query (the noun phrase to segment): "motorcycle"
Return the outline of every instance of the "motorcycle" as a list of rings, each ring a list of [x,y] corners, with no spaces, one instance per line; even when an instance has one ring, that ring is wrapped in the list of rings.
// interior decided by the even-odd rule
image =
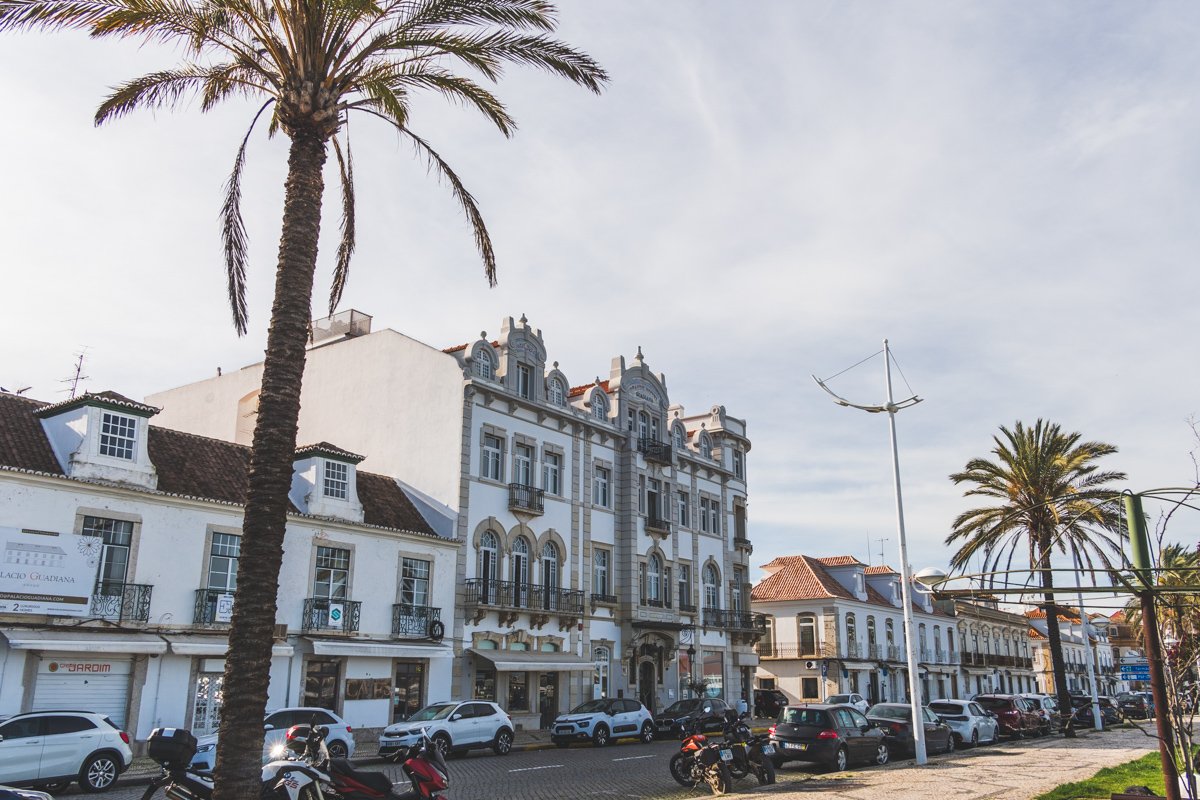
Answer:
[[[727,766],[731,775],[736,781],[753,773],[761,786],[775,783],[776,771],[770,756],[774,754],[774,746],[766,735],[754,735],[748,726],[749,713],[740,716],[732,709],[726,712],[723,727],[724,746],[731,750],[733,757]]]
[[[162,772],[159,777],[151,781],[141,800],[149,800],[163,786],[168,800],[212,800],[213,780],[211,775],[191,768],[190,763],[196,752],[197,741],[190,731],[182,728],[155,728],[148,739],[148,756],[160,765]],[[267,798],[272,792],[285,791],[289,800],[322,800],[320,783],[329,779],[319,771],[306,763],[284,760],[273,760],[262,768],[262,795]]]
[[[714,795],[722,795],[732,788],[732,777],[726,764],[734,759],[732,750],[715,741],[709,741],[699,730],[700,726],[698,721],[694,721],[684,729],[680,751],[671,758],[669,766],[672,777],[682,786],[693,788],[703,784],[708,786]]]
[[[328,732],[323,726],[294,725],[287,731],[284,748],[318,768],[323,769],[329,774],[329,784],[325,792],[343,800],[439,800],[437,792],[447,790],[449,783],[448,770],[442,753],[424,733],[403,755],[402,767],[412,786],[411,790],[396,794],[392,780],[383,773],[358,770],[347,759],[330,759],[324,742]]]

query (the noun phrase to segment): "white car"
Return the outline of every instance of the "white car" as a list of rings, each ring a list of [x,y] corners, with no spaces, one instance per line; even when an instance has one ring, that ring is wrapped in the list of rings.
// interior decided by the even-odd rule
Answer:
[[[265,735],[264,739],[263,762],[269,761],[275,748],[283,745],[288,729],[295,725],[319,725],[327,727],[329,731],[326,742],[331,758],[348,758],[354,754],[355,745],[351,727],[346,721],[327,709],[314,707],[291,707],[268,712],[264,720]],[[212,771],[215,765],[217,734],[197,738],[197,751],[191,763],[193,770]]]
[[[15,715],[0,723],[0,783],[16,786],[34,786],[49,792],[59,792],[75,781],[88,793],[108,790],[130,765],[133,759],[129,736],[104,715],[85,711],[41,711]]]
[[[565,747],[574,741],[591,741],[596,747],[603,747],[615,739],[637,737],[645,744],[654,740],[655,726],[652,716],[641,702],[630,699],[602,698],[584,702],[569,713],[556,718],[552,728],[552,739],[558,747]]]
[[[402,752],[417,742],[424,732],[444,754],[478,748],[491,748],[496,755],[507,755],[512,749],[514,727],[508,714],[494,702],[482,700],[435,702],[412,714],[407,720],[386,727],[379,738],[379,755],[386,758]]]
[[[847,705],[851,706],[865,715],[871,705],[868,702],[861,694],[855,693],[842,693],[828,696],[824,702],[828,704]]]
[[[941,699],[930,702],[928,708],[940,717],[951,729],[955,738],[960,745],[969,746],[976,746],[982,743],[997,743],[1000,737],[998,720],[978,704],[972,701],[953,699]]]

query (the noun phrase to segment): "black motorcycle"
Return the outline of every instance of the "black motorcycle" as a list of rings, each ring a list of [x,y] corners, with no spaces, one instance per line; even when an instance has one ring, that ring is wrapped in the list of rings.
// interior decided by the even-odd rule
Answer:
[[[753,773],[761,786],[775,783],[776,777],[775,768],[770,756],[774,754],[774,746],[766,735],[754,735],[748,725],[749,713],[739,716],[731,709],[725,713],[723,728],[724,746],[732,751],[732,759],[728,764],[729,772],[734,779],[742,779]]]
[[[727,764],[733,760],[733,751],[722,743],[708,740],[703,734],[699,733],[700,725],[698,721],[693,721],[684,728],[680,751],[671,758],[669,766],[672,777],[681,785],[690,788],[706,784],[714,795],[722,795],[732,788],[732,778]]]

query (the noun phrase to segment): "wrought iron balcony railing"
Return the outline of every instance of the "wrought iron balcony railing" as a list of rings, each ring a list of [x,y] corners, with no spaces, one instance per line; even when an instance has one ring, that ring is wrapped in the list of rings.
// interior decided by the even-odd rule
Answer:
[[[591,602],[595,603],[610,604],[616,604],[619,602],[617,596],[608,594],[596,593],[590,594]]]
[[[401,603],[393,604],[392,621],[392,637],[399,639],[416,639],[431,638],[431,622],[440,622],[441,612],[440,607],[434,607]],[[445,632],[443,627],[443,636]]]
[[[696,613],[698,609],[694,603],[688,602],[681,600],[678,605],[679,611],[686,613]]]
[[[301,626],[302,631],[324,631],[356,633],[359,629],[361,610],[361,601],[321,598],[309,598],[304,600],[303,615]]]
[[[544,490],[528,485],[517,483],[508,484],[509,492],[509,510],[520,510],[538,514],[544,513]]]
[[[230,624],[232,617],[232,597],[235,590],[223,589],[201,588],[196,593],[193,623],[197,625],[213,625]]]
[[[465,584],[466,595],[465,604],[469,606],[488,606],[497,608],[553,612],[572,615],[583,615],[584,595],[583,591],[541,586],[510,581],[491,581],[483,579],[470,579]]]
[[[758,613],[737,610],[710,608],[704,608],[704,626],[741,631],[762,631],[766,629],[767,623],[766,616]]]
[[[669,533],[670,529],[670,522],[662,516],[652,512],[647,515],[645,524],[647,529],[665,533]]]
[[[813,659],[825,657],[821,649],[817,644],[808,645],[801,645],[793,643],[765,643],[761,641],[754,646],[757,653],[761,658],[792,658]]]
[[[91,598],[90,610],[93,616],[114,621],[125,621],[148,622],[149,612],[153,586],[149,585],[107,581],[101,581],[96,584],[95,592]]]
[[[646,460],[668,465],[672,464],[672,446],[668,443],[658,441],[650,437],[639,437],[638,442],[638,451],[641,452]]]

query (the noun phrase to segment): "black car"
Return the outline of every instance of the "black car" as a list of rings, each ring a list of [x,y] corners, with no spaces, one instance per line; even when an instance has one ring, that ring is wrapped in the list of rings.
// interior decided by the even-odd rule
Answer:
[[[881,729],[887,734],[887,742],[894,752],[911,757],[915,755],[915,742],[912,723],[912,707],[906,704],[892,703],[879,703],[868,710],[866,718]],[[920,709],[924,725],[924,734],[926,749],[928,753],[952,753],[955,748],[955,738],[949,725],[925,705]]]
[[[780,712],[776,724],[770,728],[770,738],[776,749],[771,759],[778,770],[786,761],[793,760],[819,763],[831,770],[844,770],[850,763],[863,763],[886,764],[890,757],[890,750],[883,730],[873,725],[856,709],[843,705],[809,704],[797,706],[787,706]]]
[[[1149,718],[1150,714],[1150,707],[1144,696],[1134,693],[1124,693],[1117,696],[1117,705],[1119,710],[1125,717],[1139,720]]]
[[[1094,720],[1092,707],[1090,703],[1076,708],[1074,715],[1074,722],[1076,726],[1094,727]],[[1102,719],[1102,727],[1119,724],[1123,721],[1114,705],[1101,703],[1100,708]]]
[[[690,732],[719,731],[723,729],[725,712],[731,708],[727,703],[719,698],[702,697],[677,701],[654,717],[656,735],[660,738],[669,735],[681,737],[685,728]]]
[[[777,689],[754,689],[753,705],[754,717],[776,718],[781,710],[788,705],[789,700],[783,692]]]

